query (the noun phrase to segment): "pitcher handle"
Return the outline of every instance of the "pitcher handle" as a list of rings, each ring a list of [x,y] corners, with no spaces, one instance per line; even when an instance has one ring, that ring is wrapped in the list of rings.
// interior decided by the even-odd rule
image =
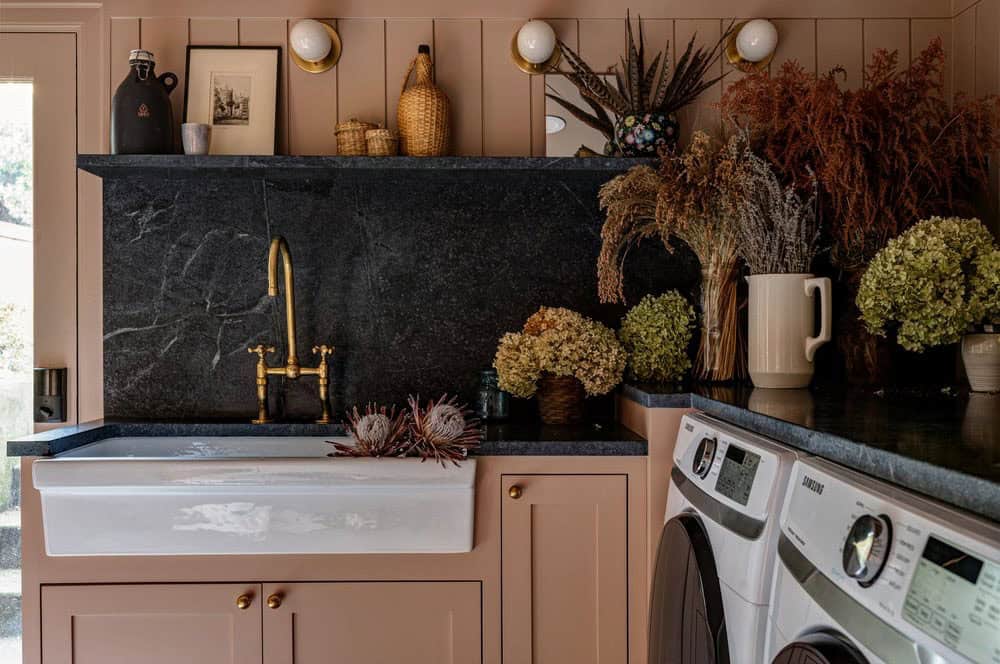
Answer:
[[[172,72],[165,72],[158,77],[158,80],[166,87],[168,96],[175,88],[179,81],[177,75]]]
[[[805,293],[811,296],[818,288],[820,295],[821,319],[821,328],[818,336],[808,337],[805,341],[805,352],[807,361],[812,362],[817,349],[831,339],[832,315],[832,301],[831,280],[827,278],[809,278],[804,281]]]

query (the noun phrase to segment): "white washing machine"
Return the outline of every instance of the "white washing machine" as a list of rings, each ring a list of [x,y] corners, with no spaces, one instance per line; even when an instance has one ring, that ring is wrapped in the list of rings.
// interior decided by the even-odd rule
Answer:
[[[791,468],[799,454],[774,442],[699,414],[684,416],[676,445],[664,526],[659,543],[651,594],[648,664],[759,664],[763,655],[770,584],[778,533],[778,515]]]
[[[1000,527],[823,460],[812,458],[796,462],[782,512],[766,661],[780,663],[808,662],[818,664],[908,664],[975,663],[1000,664]]]

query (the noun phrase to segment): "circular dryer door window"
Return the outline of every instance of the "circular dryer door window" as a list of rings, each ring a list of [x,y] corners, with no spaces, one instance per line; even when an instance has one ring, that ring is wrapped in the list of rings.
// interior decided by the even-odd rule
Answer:
[[[852,646],[844,638],[834,634],[824,633],[815,633],[807,636],[783,648],[775,657],[772,664],[867,664],[866,658]]]
[[[717,570],[710,543],[698,517],[691,514],[681,514],[668,521],[663,528],[658,549],[651,598],[648,664],[730,664],[722,600]]]

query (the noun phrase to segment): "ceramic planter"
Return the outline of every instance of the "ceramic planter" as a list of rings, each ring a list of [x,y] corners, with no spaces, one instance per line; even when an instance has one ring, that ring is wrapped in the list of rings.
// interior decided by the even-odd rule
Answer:
[[[1000,333],[977,333],[965,335],[962,340],[962,356],[971,389],[976,392],[1000,392]]]
[[[628,157],[656,156],[660,148],[675,144],[678,138],[679,126],[674,116],[657,113],[648,113],[640,115],[629,115],[620,119],[615,126],[615,141],[621,154]]]
[[[749,276],[749,327],[748,350],[749,372],[754,385],[761,388],[800,388],[808,386],[814,373],[813,359],[816,350],[831,339],[831,281],[827,278],[816,278],[810,274],[770,274]],[[814,335],[814,293],[817,289],[820,294],[821,316],[821,329],[819,335]]]

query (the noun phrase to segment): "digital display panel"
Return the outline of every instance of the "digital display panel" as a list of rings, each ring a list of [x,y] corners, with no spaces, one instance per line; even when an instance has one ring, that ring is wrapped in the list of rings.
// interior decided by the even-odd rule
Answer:
[[[744,450],[730,443],[726,451],[715,488],[721,494],[742,505],[747,505],[755,476],[761,457],[755,453]]]
[[[979,558],[931,535],[918,562],[903,608],[903,618],[925,633],[970,659],[979,662],[1000,662],[1000,565]]]

